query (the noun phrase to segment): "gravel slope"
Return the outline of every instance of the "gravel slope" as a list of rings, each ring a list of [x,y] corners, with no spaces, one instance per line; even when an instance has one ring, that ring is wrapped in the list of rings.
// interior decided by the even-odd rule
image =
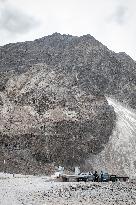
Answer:
[[[15,175],[14,179],[13,176],[0,174],[0,205],[46,205],[92,205],[136,205],[136,184],[131,182],[123,183],[118,182],[116,183],[86,183],[82,182],[78,183],[74,182],[65,183],[49,181],[48,177],[25,176]]]
[[[100,170],[98,171],[104,170],[106,169],[109,173],[119,175],[129,176],[131,178],[136,178],[136,148],[135,150],[136,144],[136,111],[127,106],[126,106],[122,103],[119,102],[114,99],[108,98],[108,103],[114,107],[114,110],[116,114],[116,125],[110,138],[108,142],[103,151],[96,156],[96,155],[91,156],[87,162],[88,163],[93,164],[94,171],[95,170]]]

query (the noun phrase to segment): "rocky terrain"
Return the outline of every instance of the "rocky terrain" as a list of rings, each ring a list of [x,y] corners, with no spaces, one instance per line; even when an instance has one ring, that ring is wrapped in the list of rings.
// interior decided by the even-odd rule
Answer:
[[[90,35],[86,35],[79,37],[68,35],[61,35],[55,32],[53,35],[41,38],[36,40],[32,42],[27,42],[11,44],[6,45],[0,48],[0,71],[4,72],[4,79],[2,78],[1,85],[1,89],[4,89],[4,85],[7,80],[9,75],[13,75],[13,72],[17,72],[18,74],[23,73],[31,68],[34,64],[41,64],[50,65],[51,69],[64,72],[68,74],[74,73],[76,76],[74,83],[78,82],[83,90],[93,93],[110,94],[116,96],[116,98],[121,100],[130,104],[131,107],[135,108],[136,104],[135,100],[136,66],[136,62],[132,59],[126,54],[122,52],[117,54],[111,51]],[[8,74],[4,71],[11,71]]]
[[[136,189],[135,184],[129,183],[117,183],[113,184],[97,183],[88,183],[84,184],[80,183],[78,184],[70,183],[72,184],[59,185],[56,189],[54,188],[43,194],[45,200],[45,204],[52,204],[52,205],[56,203],[59,205],[68,205],[66,204],[73,205],[91,205],[89,204],[96,205],[112,205],[116,204],[121,205],[134,205],[136,202],[136,198],[135,193],[136,195]]]
[[[97,155],[92,155],[87,161],[87,163],[92,164],[94,165],[94,169],[101,171],[101,169],[110,171],[110,173],[115,173],[119,175],[126,175],[130,177],[131,178],[136,178],[136,152],[135,148],[136,144],[136,111],[115,100],[108,98],[108,103],[113,106],[115,111],[117,120],[116,121],[116,125],[110,138],[104,149],[96,156]]]
[[[113,107],[107,102],[106,95],[116,99],[135,109],[136,104],[135,99],[136,79],[136,63],[128,56],[124,53],[117,54],[111,51],[90,35],[80,37],[56,34],[29,42],[10,44],[0,47],[0,148],[0,171],[23,173],[48,173],[54,170],[55,166],[60,164],[71,170],[76,165],[82,165],[85,169],[86,159],[92,159],[104,150],[110,139],[117,124],[117,117]],[[86,164],[86,169],[92,169],[92,162],[88,168]],[[125,173],[123,167],[121,172]],[[5,165],[2,164],[5,159]]]
[[[78,182],[66,182],[68,183],[56,182],[50,181],[49,177],[42,176],[40,177],[15,175],[14,177],[11,175],[6,175],[0,174],[0,204],[3,205],[23,205],[21,204],[28,205],[55,205],[53,204],[62,205],[118,205],[136,205],[136,186],[135,182],[126,182],[122,183],[118,182],[114,183],[106,183],[88,182],[86,183],[82,182],[76,183]]]

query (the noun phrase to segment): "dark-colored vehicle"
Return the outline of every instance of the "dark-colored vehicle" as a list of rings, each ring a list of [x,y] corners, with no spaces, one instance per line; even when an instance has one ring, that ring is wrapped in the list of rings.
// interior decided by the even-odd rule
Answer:
[[[101,181],[106,182],[110,181],[110,175],[106,172],[104,173],[103,174],[103,180]]]
[[[115,175],[110,175],[110,181],[115,182],[117,181],[117,176]]]

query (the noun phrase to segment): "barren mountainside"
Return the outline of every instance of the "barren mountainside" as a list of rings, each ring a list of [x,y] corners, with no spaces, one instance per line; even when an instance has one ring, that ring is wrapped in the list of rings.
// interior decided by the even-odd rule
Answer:
[[[79,37],[55,33],[55,34],[30,42],[10,44],[0,47],[0,172],[4,169],[9,172],[34,173],[43,173],[53,171],[56,165],[63,165],[71,170],[75,165],[82,165],[86,164],[86,159],[90,159],[94,160],[90,165],[89,169],[93,168],[94,161],[106,147],[117,125],[118,117],[114,109],[113,105],[109,105],[106,96],[114,98],[135,110],[136,106],[136,63],[128,56],[124,53],[117,54],[111,51],[90,35]],[[5,158],[6,163],[3,168],[3,161]],[[124,173],[124,168],[118,170]]]

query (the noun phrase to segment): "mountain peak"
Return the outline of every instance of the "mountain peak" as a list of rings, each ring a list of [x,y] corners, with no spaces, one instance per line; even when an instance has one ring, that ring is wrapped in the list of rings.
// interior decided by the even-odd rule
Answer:
[[[53,170],[55,165],[63,165],[71,169],[75,166],[85,164],[86,160],[100,154],[105,148],[109,142],[109,138],[111,137],[117,122],[115,111],[108,103],[105,96],[109,96],[123,102],[133,108],[136,109],[135,82],[135,72],[136,66],[133,60],[130,61],[126,55],[118,54],[109,50],[92,36],[88,34],[80,37],[56,33],[34,41],[7,45],[0,48],[0,117],[1,121],[0,126],[0,160],[9,159],[8,172],[38,173]],[[124,173],[126,168],[124,163],[124,168],[119,169]],[[4,170],[1,164],[0,171]]]

